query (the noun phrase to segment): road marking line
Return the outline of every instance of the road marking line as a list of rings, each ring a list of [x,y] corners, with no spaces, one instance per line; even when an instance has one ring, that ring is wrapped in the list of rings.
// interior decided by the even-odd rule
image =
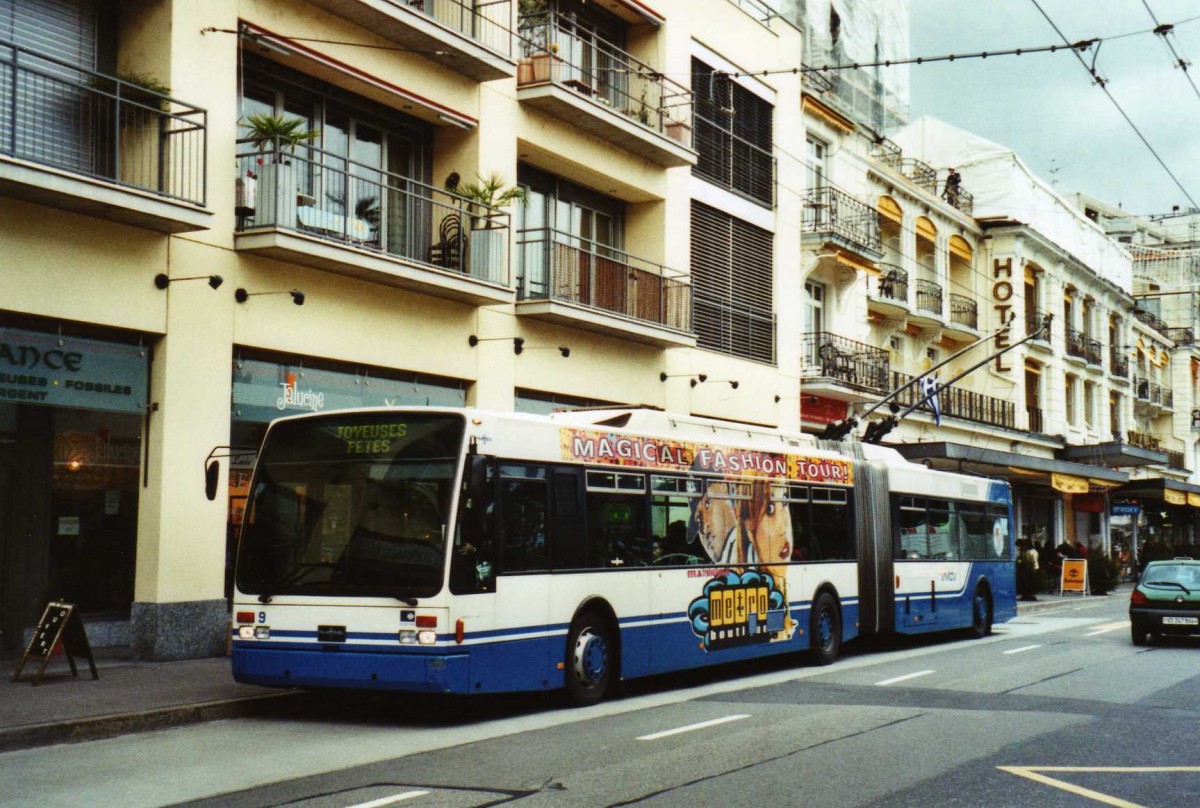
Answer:
[[[1004,651],[1002,653],[1006,655],[1015,654],[1043,647],[1039,644],[1034,644]]]
[[[1078,767],[1056,766],[1034,767],[1012,767],[1000,766],[999,770],[1029,779],[1042,784],[1119,808],[1143,808],[1139,804],[1130,802],[1041,774],[1039,772],[1073,773],[1111,773],[1124,774],[1161,773],[1200,773],[1200,767],[1094,767],[1082,766]]]
[[[935,672],[934,670],[926,670],[904,675],[881,681],[875,683],[876,686],[887,686],[896,683],[931,674]]]
[[[1130,621],[1128,620],[1110,624],[1106,624],[1084,635],[1086,637],[1090,637],[1118,630],[1126,629],[1130,627]]]
[[[430,792],[426,790],[417,790],[403,793],[359,804],[348,806],[348,808],[378,808],[429,794]]]
[[[738,714],[702,722],[660,732],[638,737],[637,740],[646,741],[656,740],[662,738],[674,735],[698,730],[730,722],[744,719],[750,717],[748,714]]]

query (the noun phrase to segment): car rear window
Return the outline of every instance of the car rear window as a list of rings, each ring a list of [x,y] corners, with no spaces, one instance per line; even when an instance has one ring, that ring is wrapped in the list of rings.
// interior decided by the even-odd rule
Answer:
[[[1190,589],[1195,588],[1200,588],[1200,565],[1170,564],[1150,564],[1145,571],[1142,580],[1147,585],[1154,585],[1158,583],[1169,583],[1180,584]]]

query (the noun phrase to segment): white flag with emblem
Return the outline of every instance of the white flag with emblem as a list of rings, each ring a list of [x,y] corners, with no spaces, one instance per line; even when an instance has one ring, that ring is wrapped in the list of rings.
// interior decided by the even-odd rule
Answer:
[[[927,402],[932,409],[934,416],[936,426],[940,426],[940,419],[941,415],[939,397],[938,395],[939,387],[937,380],[931,376],[926,376],[920,380],[920,388],[922,396]]]

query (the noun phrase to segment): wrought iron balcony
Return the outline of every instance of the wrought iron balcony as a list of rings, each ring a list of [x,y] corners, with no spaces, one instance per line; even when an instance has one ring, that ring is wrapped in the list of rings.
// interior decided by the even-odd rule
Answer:
[[[900,172],[918,187],[932,195],[936,195],[938,190],[937,172],[934,168],[922,161],[912,158],[901,158],[900,163]]]
[[[1162,386],[1161,391],[1161,405],[1166,409],[1174,409],[1174,392],[1172,388],[1168,386]]]
[[[832,92],[834,88],[832,81],[818,70],[808,66],[803,66],[801,70],[802,82],[802,86],[807,90],[813,93],[822,94],[826,94]],[[900,147],[896,147],[897,153]]]
[[[827,379],[847,386],[882,395],[887,391],[890,362],[887,351],[828,332],[812,332],[802,336],[801,351],[801,378],[806,380]]]
[[[1141,308],[1135,308],[1133,314],[1139,321],[1155,329],[1161,333],[1166,334],[1169,329],[1168,325],[1159,317],[1151,312]]]
[[[517,78],[520,99],[566,119],[594,135],[605,137],[664,166],[689,165],[696,161],[692,149],[693,92],[613,44],[592,34],[581,35],[572,21],[562,15],[549,11],[521,16],[519,26],[521,49]],[[535,93],[531,88],[548,85],[567,92],[560,97]],[[651,132],[666,136],[669,140],[655,143]],[[617,116],[620,126],[609,123],[609,116]],[[773,183],[774,173],[772,163],[768,175]],[[580,104],[582,98],[591,103]]]
[[[362,254],[396,260],[508,287],[509,214],[399,174],[387,172],[315,148],[299,147],[294,154],[282,148],[246,152],[238,156],[237,203],[238,248],[278,253],[281,245],[250,236],[256,233],[279,232],[303,237],[286,248],[292,260],[322,266],[336,261],[347,274],[361,274]],[[301,255],[320,242],[347,249],[332,256]],[[399,270],[383,269],[385,276]]]
[[[1167,466],[1172,469],[1184,471],[1189,471],[1185,458],[1185,451],[1165,450],[1168,460]]]
[[[916,282],[916,309],[931,312],[940,315],[942,311],[943,291],[941,286],[935,282],[919,278]]]
[[[1068,355],[1084,359],[1088,364],[1097,365],[1102,365],[1102,346],[1100,342],[1075,329],[1067,328],[1066,333],[1066,350]]]
[[[1129,359],[1119,347],[1110,347],[1110,373],[1114,376],[1128,379],[1129,375]]]
[[[1161,451],[1161,440],[1151,434],[1130,430],[1127,433],[1127,441],[1130,446],[1155,451]]]
[[[866,252],[874,256],[880,256],[882,249],[879,214],[876,209],[841,191],[831,187],[823,187],[807,191],[805,199],[803,232],[821,235],[831,240],[840,242],[858,252]]]
[[[1015,402],[953,387],[947,387],[940,390],[938,395],[939,405],[943,417],[950,417],[1001,428],[1015,429]],[[897,397],[897,402],[903,409],[911,406],[923,396],[918,385],[913,385]],[[914,377],[900,372],[891,372],[890,377],[891,390],[896,390],[911,382]],[[932,411],[931,405],[926,401],[919,409]]]
[[[1047,313],[1037,308],[1026,308],[1024,320],[1026,336],[1036,333],[1043,327]],[[1049,328],[1034,341],[1041,342],[1048,342],[1051,335]]]
[[[1164,388],[1159,384],[1151,382],[1147,377],[1135,377],[1134,384],[1134,393],[1137,400],[1161,407],[1164,404]],[[1173,406],[1173,394],[1168,388],[1165,391],[1170,396],[1171,404],[1167,406]]]
[[[1178,347],[1192,346],[1196,344],[1194,332],[1192,328],[1182,327],[1169,327],[1162,333]]]
[[[691,331],[692,288],[686,275],[606,246],[546,227],[518,231],[517,248],[517,276],[518,300],[554,300],[574,304],[648,324],[683,332]]]
[[[882,263],[878,265],[882,271],[877,281],[877,296],[884,299],[891,300],[901,303],[906,303],[908,295],[908,273],[901,268],[891,264]]]
[[[0,156],[109,184],[113,194],[125,190],[138,192],[152,204],[182,203],[199,208],[206,204],[207,111],[127,80],[80,68],[37,51],[0,39]],[[28,196],[35,201],[92,212],[108,200],[94,185],[79,188],[76,197],[87,197],[83,207],[66,203],[60,173],[54,173],[41,185],[42,197]],[[21,164],[6,165],[4,175],[7,187],[19,182],[32,192],[33,178],[26,184]],[[180,222],[180,226],[155,227],[170,232],[200,229]],[[153,227],[131,210],[124,220]],[[141,211],[152,219],[155,211]]]
[[[951,293],[949,297],[951,322],[964,326],[973,330],[978,330],[978,305],[977,301],[961,294]]]
[[[1028,428],[1031,433],[1044,433],[1044,414],[1042,408],[1026,406],[1026,410],[1028,421]]]
[[[881,136],[870,146],[869,156],[881,164],[900,172],[903,158],[900,146],[889,139]]]

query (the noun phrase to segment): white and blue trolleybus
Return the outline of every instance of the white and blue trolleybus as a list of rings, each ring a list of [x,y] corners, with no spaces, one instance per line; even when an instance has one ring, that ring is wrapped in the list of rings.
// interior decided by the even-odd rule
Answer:
[[[617,680],[806,649],[820,665],[834,662],[843,643],[859,635],[912,634],[965,628],[979,636],[1015,614],[1015,571],[1010,488],[1005,481],[932,470],[906,461],[894,449],[640,409],[581,410],[544,416],[445,408],[343,410],[281,419],[270,425],[256,465],[239,544],[233,614],[232,663],[235,680],[267,686],[355,688],[461,694],[565,688],[576,703],[600,700]]]

